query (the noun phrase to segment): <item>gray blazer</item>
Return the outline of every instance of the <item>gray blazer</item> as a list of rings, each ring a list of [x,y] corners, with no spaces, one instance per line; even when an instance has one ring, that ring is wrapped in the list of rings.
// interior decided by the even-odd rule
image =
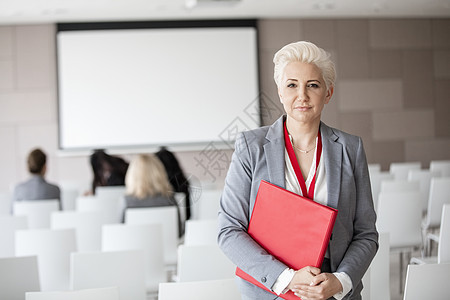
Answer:
[[[42,176],[38,175],[31,175],[30,179],[17,185],[14,190],[13,196],[13,200],[17,201],[26,200],[31,200],[54,199],[60,199],[60,191],[59,187],[53,184],[48,183]]]
[[[272,125],[241,133],[236,140],[235,149],[227,176],[220,204],[218,243],[222,250],[236,265],[270,289],[286,266],[265,251],[246,233],[261,179],[285,188],[285,151],[283,131],[284,115]],[[378,248],[378,234],[375,226],[376,216],[374,209],[367,163],[361,139],[320,123],[323,147],[323,152],[328,190],[328,206],[336,208],[338,213],[329,246],[330,262],[332,272],[345,272],[352,280],[353,288],[344,299],[361,299],[360,293],[362,289],[361,279],[369,266]],[[277,297],[239,278],[239,283],[243,299],[276,299]]]

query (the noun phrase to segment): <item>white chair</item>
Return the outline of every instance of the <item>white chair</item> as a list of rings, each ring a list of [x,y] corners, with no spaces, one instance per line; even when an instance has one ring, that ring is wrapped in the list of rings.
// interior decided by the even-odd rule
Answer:
[[[413,257],[410,262],[414,264],[419,264],[442,263],[450,263],[450,204],[445,204],[443,207],[441,221],[441,226],[438,243],[437,256],[420,257]]]
[[[381,182],[387,180],[394,180],[394,175],[388,172],[376,172],[372,173],[369,173],[371,182],[372,198],[373,196],[374,206],[376,210],[378,206],[378,199],[381,188]]]
[[[62,291],[40,292],[27,292],[25,300],[120,300],[119,295],[119,291],[118,287],[108,287],[104,288],[97,288],[80,290],[70,291]]]
[[[75,229],[60,229],[56,230],[48,229],[29,229],[27,230],[20,230],[16,231],[16,256],[25,256],[36,255],[38,258],[40,282],[42,291],[57,290],[67,290],[69,287],[69,263],[70,253],[77,250],[76,246]]]
[[[217,219],[219,210],[220,200],[222,194],[222,190],[216,189],[211,190],[207,189],[202,191],[199,199],[198,206],[199,212],[198,219]]]
[[[381,299],[386,300],[390,300],[390,250],[389,233],[383,232],[379,236],[379,248],[369,268],[363,278],[364,289],[363,290],[363,300],[376,300]]]
[[[403,287],[402,277],[403,279],[403,254],[408,253],[407,261],[410,261],[411,251],[422,248],[422,240],[421,227],[422,211],[420,194],[416,192],[380,192],[379,196],[378,215],[376,223],[379,232],[387,232],[390,236],[390,248],[391,252],[400,252],[400,292]]]
[[[218,223],[217,219],[205,220],[190,220],[186,221],[185,234],[184,241],[184,245],[190,246],[199,245],[217,245],[218,227]]]
[[[7,193],[0,193],[0,216],[5,215],[10,215],[11,211],[11,198],[9,194]]]
[[[126,191],[126,187],[124,186],[97,186],[95,190],[95,194],[98,198],[111,199],[116,200],[121,198],[125,195]]]
[[[409,170],[420,170],[421,168],[421,163],[419,162],[394,162],[390,164],[389,168],[389,172],[395,176],[393,177],[397,180],[406,180],[408,175]]]
[[[0,216],[0,257],[10,257],[15,255],[15,230],[28,229],[28,223],[27,216]]]
[[[426,264],[422,265],[409,265],[407,271],[406,281],[403,300],[421,300],[425,299],[442,300],[449,299],[450,291],[450,286],[449,282],[450,274],[450,264]]]
[[[72,187],[73,188],[65,187],[61,187],[61,202],[62,210],[65,211],[71,211],[75,210],[76,203],[76,199],[80,196],[80,192],[78,188]]]
[[[79,252],[100,251],[101,247],[101,230],[103,223],[101,213],[96,211],[88,211],[84,212],[72,211],[59,211],[57,212],[53,212],[51,216],[51,229],[57,229],[74,228],[76,233],[76,238],[77,248]]]
[[[211,280],[231,278],[235,278],[235,271],[236,267],[225,255],[217,245],[207,245],[191,246],[179,245],[179,254],[177,272],[178,270],[178,281],[181,282],[192,281]]]
[[[419,187],[419,181],[399,180],[393,179],[395,180],[382,180],[380,187],[380,192],[394,192],[413,191],[420,192]]]
[[[20,215],[24,215],[28,217],[28,225],[30,229],[43,228],[50,228],[50,214],[55,211],[59,211],[59,200],[55,199],[51,199],[49,200],[44,200],[22,201],[15,201],[13,204],[13,215],[19,216]]]
[[[164,261],[166,265],[175,265],[177,260],[178,234],[178,217],[177,208],[174,206],[166,206],[162,207],[136,208],[127,208],[125,214],[125,224],[152,224],[157,223],[162,224],[164,253]]]
[[[109,224],[102,227],[102,251],[114,251],[131,250],[135,249],[144,251],[145,256],[146,276],[146,283],[147,291],[152,292],[156,292],[158,288],[159,283],[167,281],[167,277],[164,266],[163,253],[163,249],[162,224]]]
[[[371,163],[373,164],[368,164],[369,175],[371,173],[373,173],[381,172],[381,164],[377,163]]]
[[[426,254],[429,255],[430,251],[430,246],[431,240],[437,241],[438,237],[432,232],[439,229],[442,213],[442,208],[444,204],[450,204],[450,177],[441,177],[439,178],[432,178],[430,185],[430,191],[428,203],[427,214],[424,219],[422,226],[423,230],[423,234],[425,238],[426,242]]]
[[[443,177],[450,177],[450,160],[432,160],[430,163],[430,168],[429,166],[430,171],[436,171],[441,173],[439,174]]]
[[[431,179],[435,177],[440,177],[440,172],[427,170],[410,170],[408,174],[408,181],[416,182],[417,183],[418,181],[419,190],[422,200],[422,208],[423,214],[425,214],[427,210],[428,206],[428,202],[430,189]]]
[[[231,279],[200,281],[188,282],[181,282],[161,283],[159,286],[158,300],[172,300],[176,299],[191,300],[208,300],[212,299],[219,300],[240,300],[241,296],[237,286],[236,280],[233,278]]]
[[[76,199],[76,211],[82,212],[91,211],[95,211],[103,213],[103,223],[106,224],[121,223],[123,214],[124,204],[124,198],[100,198],[97,196],[81,196]]]
[[[16,257],[0,258],[0,299],[11,300],[23,300],[24,298],[25,292],[32,291],[41,291],[40,287],[37,257],[35,256],[25,256],[23,257]]]
[[[71,289],[76,290],[93,288],[118,286],[121,300],[146,300],[144,253],[142,250],[131,250],[129,251],[97,252],[83,253],[71,253]]]

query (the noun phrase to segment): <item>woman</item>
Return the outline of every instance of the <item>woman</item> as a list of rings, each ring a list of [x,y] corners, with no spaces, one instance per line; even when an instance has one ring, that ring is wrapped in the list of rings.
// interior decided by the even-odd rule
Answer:
[[[375,227],[376,216],[373,205],[367,163],[361,139],[325,125],[321,120],[321,114],[324,107],[330,100],[334,91],[335,69],[328,53],[311,43],[302,41],[286,45],[274,55],[274,76],[280,99],[286,113],[272,125],[241,133],[236,141],[235,149],[223,192],[219,214],[219,245],[227,256],[242,270],[259,281],[268,289],[278,294],[291,290],[302,299],[361,299],[362,278],[378,248],[378,234]],[[308,266],[299,270],[293,270],[266,252],[246,233],[259,185],[262,179],[336,209],[338,213],[322,268]],[[243,299],[274,299],[276,296],[239,278]],[[296,229],[292,228],[293,236]]]
[[[125,199],[125,209],[129,208],[150,207],[173,206],[177,206],[178,216],[179,236],[182,233],[180,220],[179,209],[173,197],[173,192],[164,168],[162,164],[154,154],[149,155],[139,154],[130,163],[125,179],[126,192]]]
[[[91,166],[93,171],[92,194],[95,194],[96,187],[101,186],[123,186],[126,174],[128,167],[128,163],[123,159],[119,157],[115,156],[108,155],[104,150],[98,149],[90,156],[90,160]]]
[[[190,219],[191,215],[190,206],[191,208],[190,191],[190,184],[183,171],[175,155],[165,147],[161,147],[161,149],[157,152],[155,154],[160,160],[163,164],[166,171],[168,175],[169,181],[174,191],[185,195],[185,201],[184,205],[186,210],[186,220]]]

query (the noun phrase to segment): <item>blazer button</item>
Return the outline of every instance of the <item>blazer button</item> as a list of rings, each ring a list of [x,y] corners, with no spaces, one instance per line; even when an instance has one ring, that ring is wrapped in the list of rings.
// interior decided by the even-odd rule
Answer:
[[[265,283],[267,281],[266,277],[262,277],[261,280],[262,283]]]

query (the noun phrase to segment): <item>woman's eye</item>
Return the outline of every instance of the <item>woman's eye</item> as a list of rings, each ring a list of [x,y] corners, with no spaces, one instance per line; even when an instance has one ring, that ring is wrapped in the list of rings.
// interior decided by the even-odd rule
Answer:
[[[294,88],[297,86],[293,83],[289,84],[286,86],[289,88]]]
[[[319,85],[315,83],[312,83],[307,86],[313,88],[318,88],[319,86]]]

